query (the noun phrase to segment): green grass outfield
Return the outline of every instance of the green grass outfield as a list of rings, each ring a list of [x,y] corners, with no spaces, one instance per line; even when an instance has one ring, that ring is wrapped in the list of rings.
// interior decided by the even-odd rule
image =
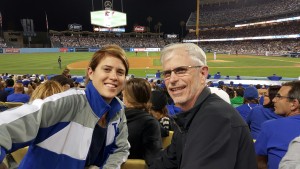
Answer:
[[[253,76],[262,77],[269,76],[275,73],[279,76],[291,78],[298,78],[300,75],[300,58],[295,58],[263,56],[240,55],[236,56],[237,55],[217,54],[217,61],[213,61],[213,57],[211,53],[207,53],[207,57],[210,75],[214,74],[221,71],[221,75],[225,75],[234,76],[238,75],[243,76]],[[43,53],[21,54],[0,54],[0,73],[19,74],[31,74],[35,73],[40,74],[59,74],[63,71],[58,68],[57,57],[62,55],[62,66],[63,68],[74,62],[89,60],[94,53],[82,52],[73,53]],[[154,74],[158,69],[144,68],[146,69],[130,69],[129,73],[139,77],[145,77],[146,74]],[[160,53],[154,52],[149,52],[149,57],[154,57],[153,64],[159,67],[160,63],[158,57]],[[146,57],[146,52],[139,52],[137,56],[133,51],[126,54],[128,57]],[[71,74],[76,75],[84,75],[86,70],[71,70]]]

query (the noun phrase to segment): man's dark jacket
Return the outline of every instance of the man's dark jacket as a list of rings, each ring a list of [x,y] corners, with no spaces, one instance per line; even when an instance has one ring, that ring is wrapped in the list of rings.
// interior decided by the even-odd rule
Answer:
[[[155,160],[154,165],[149,168],[151,169],[231,169],[257,169],[256,157],[252,139],[250,135],[248,127],[237,111],[229,104],[216,95],[215,94],[211,94],[209,89],[205,87],[201,93],[192,109],[181,113],[174,117],[175,127],[171,145],[167,149],[163,151],[160,158]]]

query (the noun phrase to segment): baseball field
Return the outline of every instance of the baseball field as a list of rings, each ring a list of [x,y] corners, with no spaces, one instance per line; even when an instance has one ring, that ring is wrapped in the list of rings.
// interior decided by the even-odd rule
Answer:
[[[217,72],[221,72],[221,75],[237,76],[235,75],[246,76],[264,77],[276,74],[279,76],[290,78],[298,78],[300,75],[300,58],[294,58],[274,56],[262,56],[240,55],[217,54],[217,60],[213,60],[213,57],[211,53],[207,53],[207,58],[209,69],[209,73],[212,75]],[[0,73],[19,74],[59,74],[63,71],[59,67],[57,61],[59,55],[62,59],[62,68],[68,67],[67,68],[71,69],[71,74],[76,75],[85,75],[85,70],[91,57],[92,57],[93,53],[83,52],[74,52],[70,53],[43,53],[21,54],[0,54]],[[150,52],[148,56],[143,52],[139,52],[137,56],[134,52],[128,52],[127,55],[130,66],[129,74],[133,74],[137,77],[144,77],[148,74],[154,74],[158,69],[162,69],[159,59],[159,52]]]

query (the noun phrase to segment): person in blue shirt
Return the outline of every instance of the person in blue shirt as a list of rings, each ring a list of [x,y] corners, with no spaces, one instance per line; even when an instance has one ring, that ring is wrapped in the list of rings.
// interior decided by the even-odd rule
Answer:
[[[16,83],[14,86],[14,93],[7,96],[7,102],[18,102],[27,103],[29,101],[30,97],[28,94],[24,94],[24,87],[22,83]]]
[[[243,104],[237,107],[236,108],[236,109],[240,114],[245,121],[250,111],[255,107],[259,106],[258,101],[258,91],[255,87],[251,86],[249,87],[247,87],[244,92],[244,97],[243,95],[244,100]]]
[[[278,92],[273,100],[274,103],[275,113],[286,117],[274,120],[270,120],[263,123],[261,127],[261,132],[259,133],[255,143],[255,150],[257,155],[257,159],[259,168],[278,169],[280,161],[287,152],[289,143],[296,137],[300,135],[300,80],[284,83],[281,88]]]
[[[6,88],[4,90],[9,93],[7,94],[9,95],[14,93],[14,86],[13,88],[14,84],[14,80],[11,78],[9,78],[5,80],[6,86]]]
[[[281,76],[277,76],[276,74],[271,75],[273,76],[268,76],[267,78],[272,81],[278,81],[282,79],[282,77]]]
[[[160,79],[161,78],[161,74],[160,70],[157,70],[156,74],[155,75],[156,78]]]
[[[259,132],[260,132],[262,123],[268,120],[281,118],[283,117],[274,113],[274,102],[272,101],[275,96],[281,87],[282,86],[275,85],[277,86],[270,86],[267,91],[264,95],[264,99],[263,106],[258,106],[253,108],[249,113],[246,119],[247,124],[248,123],[253,139],[256,139]]]

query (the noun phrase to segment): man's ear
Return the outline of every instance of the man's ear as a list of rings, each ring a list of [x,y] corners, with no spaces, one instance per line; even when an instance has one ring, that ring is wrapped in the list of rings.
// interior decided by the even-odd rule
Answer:
[[[199,83],[203,84],[206,84],[206,80],[208,75],[208,67],[207,66],[203,66],[202,68],[201,66],[200,74],[202,75],[201,78],[201,82]]]
[[[208,76],[209,70],[208,72],[208,67],[206,66],[204,66],[200,69],[202,69],[201,72],[202,75],[206,78]]]
[[[292,110],[299,109],[300,109],[300,104],[298,100],[299,99],[292,99],[294,100],[290,102],[292,103],[290,103],[292,107]]]

